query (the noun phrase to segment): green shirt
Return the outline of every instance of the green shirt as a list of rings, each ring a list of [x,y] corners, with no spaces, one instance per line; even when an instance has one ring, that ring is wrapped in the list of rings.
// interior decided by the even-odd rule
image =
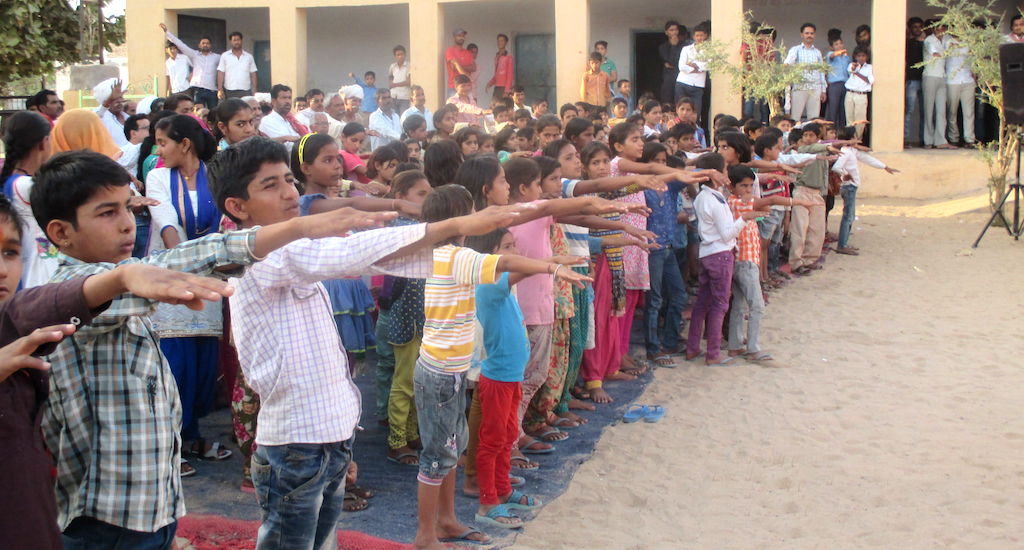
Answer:
[[[821,190],[825,188],[828,166],[827,161],[821,160],[817,160],[802,168],[802,172],[797,178],[795,185]],[[808,154],[819,154],[827,152],[828,146],[824,144],[817,143],[817,144],[799,146],[798,152]]]

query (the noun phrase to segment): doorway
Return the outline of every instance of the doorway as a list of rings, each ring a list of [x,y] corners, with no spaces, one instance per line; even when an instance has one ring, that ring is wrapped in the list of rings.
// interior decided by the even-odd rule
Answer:
[[[663,31],[656,31],[634,30],[632,34],[632,93],[635,101],[646,93],[651,93],[660,100],[663,75],[663,65],[659,53],[659,46],[669,39]]]
[[[554,34],[517,34],[515,38],[515,82],[524,87],[526,96],[525,102],[529,107],[535,99],[541,98],[546,99],[549,105],[549,110],[557,110],[556,97],[556,73],[554,53],[555,47]]]
[[[268,93],[272,87],[271,60],[270,40],[256,40],[253,45],[253,55],[255,63],[257,67],[257,88]],[[254,93],[258,90],[253,90]]]

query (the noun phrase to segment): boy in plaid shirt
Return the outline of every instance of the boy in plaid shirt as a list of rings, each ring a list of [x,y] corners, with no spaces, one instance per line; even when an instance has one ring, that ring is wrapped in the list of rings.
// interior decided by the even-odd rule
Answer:
[[[762,247],[757,221],[749,220],[736,237],[738,250],[733,268],[732,299],[728,340],[730,358],[745,354],[748,361],[760,362],[773,360],[771,355],[761,350],[758,344],[760,325],[765,305],[759,278]],[[765,198],[754,199],[753,187],[756,177],[750,168],[742,165],[729,167],[728,173],[732,192],[727,201],[734,219],[747,218],[752,211],[768,216],[770,206],[804,206],[810,203],[777,195]],[[746,346],[741,332],[744,318],[749,311]]]

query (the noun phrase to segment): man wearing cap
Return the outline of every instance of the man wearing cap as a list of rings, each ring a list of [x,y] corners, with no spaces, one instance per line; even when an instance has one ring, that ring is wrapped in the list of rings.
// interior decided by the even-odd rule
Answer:
[[[124,133],[124,124],[128,117],[123,111],[124,105],[121,79],[111,78],[97,84],[93,91],[94,98],[100,105],[94,111],[111,135],[115,144],[119,147],[127,145],[128,141]]]
[[[454,45],[448,48],[445,54],[448,77],[448,89],[447,96],[452,96],[455,92],[455,79],[457,75],[462,74],[469,76],[476,68],[475,59],[471,51],[464,48],[467,32],[461,28],[456,28],[453,33],[453,37]]]

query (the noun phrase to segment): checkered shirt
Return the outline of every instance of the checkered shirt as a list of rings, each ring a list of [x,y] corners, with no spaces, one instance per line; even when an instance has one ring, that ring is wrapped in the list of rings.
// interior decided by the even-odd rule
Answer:
[[[747,222],[746,226],[740,231],[737,237],[738,253],[735,261],[743,261],[752,262],[756,264],[760,264],[760,256],[761,246],[759,229],[756,221],[751,220]],[[744,212],[750,212],[754,211],[754,206],[753,201],[745,203],[735,196],[730,196],[727,200],[731,211],[735,219],[739,219]]]

